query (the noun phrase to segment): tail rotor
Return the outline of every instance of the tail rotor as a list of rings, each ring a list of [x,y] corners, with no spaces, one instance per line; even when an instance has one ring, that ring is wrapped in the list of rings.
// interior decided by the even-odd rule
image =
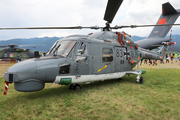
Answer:
[[[174,53],[174,45],[178,43],[177,42],[173,42],[172,39],[172,31],[171,29],[170,37],[169,41],[170,41],[168,45],[169,45],[169,49],[171,50],[171,48]]]

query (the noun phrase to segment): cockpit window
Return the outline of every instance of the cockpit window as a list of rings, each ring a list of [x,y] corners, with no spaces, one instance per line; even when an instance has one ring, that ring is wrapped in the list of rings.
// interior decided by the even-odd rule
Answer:
[[[73,40],[69,41],[61,41],[57,43],[53,48],[52,46],[52,50],[50,50],[49,54],[60,55],[66,57],[67,57],[67,56],[73,47],[75,45],[76,41],[71,41]]]
[[[87,49],[88,51],[87,46],[87,42],[80,42],[78,45],[77,53],[75,59],[76,62],[80,64],[84,63],[87,59],[88,53]]]
[[[54,44],[48,52],[47,55],[53,52],[55,49],[58,43],[58,41],[54,43]]]
[[[79,46],[78,47],[78,52],[81,53],[77,55],[87,55],[87,45],[86,44],[88,43],[84,42],[80,42]]]

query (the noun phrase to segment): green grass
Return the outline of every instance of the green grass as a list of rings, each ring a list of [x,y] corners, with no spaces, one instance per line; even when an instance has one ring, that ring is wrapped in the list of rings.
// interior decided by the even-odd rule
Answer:
[[[109,120],[118,119],[144,119],[180,119],[180,108],[179,110],[180,102],[180,73],[179,69],[163,69],[155,68],[153,69],[149,68],[145,70],[148,71],[144,76],[144,84],[136,84],[136,75],[127,76],[119,80],[115,80],[100,82],[96,82],[92,84],[88,85],[82,84],[82,90],[79,91],[69,90],[67,86],[54,85],[49,83],[45,85],[47,86],[43,90],[36,92],[28,92],[24,93],[15,91],[13,84],[10,84],[7,96],[3,96],[4,86],[5,85],[4,80],[1,76],[0,81],[0,119],[54,119],[52,120],[61,119],[75,120],[86,119],[105,119]]]

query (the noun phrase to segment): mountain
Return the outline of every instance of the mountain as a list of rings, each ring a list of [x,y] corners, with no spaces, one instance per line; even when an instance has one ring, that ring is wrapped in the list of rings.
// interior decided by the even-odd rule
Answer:
[[[35,45],[32,47],[36,47],[37,48],[25,47],[21,47],[25,49],[30,49],[32,51],[36,50],[38,51],[47,52],[56,41],[64,37],[44,37],[42,38],[36,38],[22,39],[18,39],[4,40],[0,41],[0,45],[7,45],[11,44],[20,45]],[[38,46],[35,46],[36,45]],[[39,46],[40,45],[42,46]]]
[[[147,38],[145,37],[134,36],[130,37],[132,38],[134,42],[140,40]]]
[[[64,37],[47,37],[39,38],[35,37],[37,38],[21,39],[16,39],[4,40],[0,41],[0,45],[7,45],[11,44],[20,45],[29,45],[29,44],[33,45],[37,44],[46,45],[44,46],[34,46],[37,48],[30,48],[26,47],[23,49],[30,49],[32,51],[36,50],[38,51],[47,52],[56,41]],[[174,51],[180,52],[180,35],[172,35],[172,40],[175,42],[177,42],[177,45],[174,46]],[[136,41],[141,40],[146,38],[147,37],[133,36],[132,37],[133,41]],[[165,37],[169,38],[171,37],[167,36]]]

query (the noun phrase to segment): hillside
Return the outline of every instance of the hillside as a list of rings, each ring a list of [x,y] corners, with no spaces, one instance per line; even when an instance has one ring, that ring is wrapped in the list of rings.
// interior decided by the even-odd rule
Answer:
[[[44,52],[48,51],[54,43],[58,40],[62,38],[63,37],[47,37],[39,38],[35,37],[37,38],[21,39],[20,38],[18,39],[2,40],[0,41],[0,45],[7,45],[11,44],[22,45],[37,44],[46,45],[44,46],[36,46],[36,48],[30,48],[26,47],[27,50],[27,48],[30,49],[32,51],[36,50]],[[177,42],[177,45],[174,46],[174,51],[180,52],[180,43],[179,38],[180,40],[180,35],[172,35],[172,40],[175,42]],[[145,38],[145,37],[136,36],[132,36],[132,39],[135,41],[141,40]],[[166,37],[169,38],[169,36]]]
[[[37,48],[25,47],[26,49],[30,49],[32,51],[36,50],[39,51],[45,52],[49,50],[54,43],[58,40],[62,38],[63,37],[44,37],[42,38],[36,38],[22,39],[18,39],[4,40],[0,41],[0,45],[7,45],[11,44],[20,45],[37,45],[35,44],[39,45],[43,45],[41,46],[33,46]]]

